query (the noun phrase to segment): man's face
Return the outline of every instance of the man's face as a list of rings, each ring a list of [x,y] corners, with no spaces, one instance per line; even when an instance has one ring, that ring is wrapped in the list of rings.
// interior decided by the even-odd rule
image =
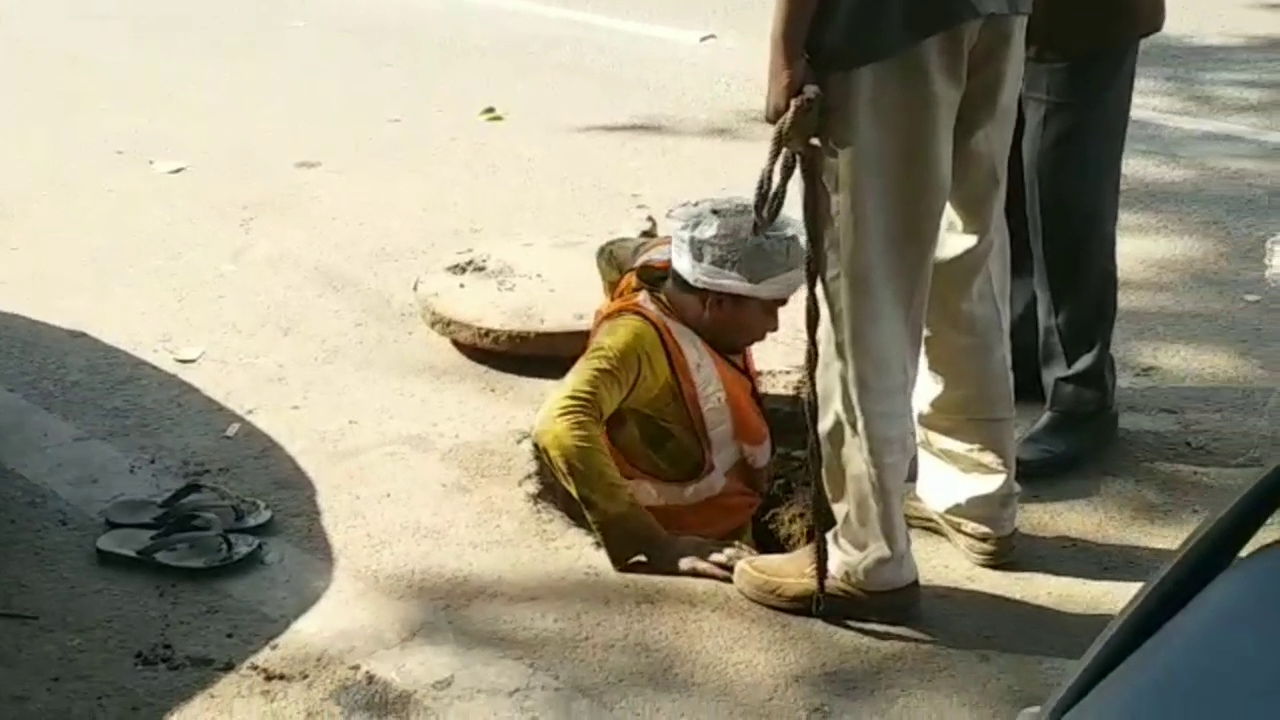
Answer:
[[[788,301],[768,300],[715,293],[710,293],[706,298],[706,326],[704,330],[704,339],[722,353],[735,355],[742,353],[779,328],[778,312]]]

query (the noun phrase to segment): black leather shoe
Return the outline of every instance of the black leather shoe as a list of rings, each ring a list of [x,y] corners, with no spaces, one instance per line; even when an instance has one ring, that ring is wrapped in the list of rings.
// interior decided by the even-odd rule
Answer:
[[[1019,479],[1034,479],[1059,475],[1076,467],[1089,458],[1101,453],[1118,433],[1118,412],[1109,408],[1103,411],[1087,414],[1078,414],[1046,411],[1020,442],[1017,452],[1017,475]]]

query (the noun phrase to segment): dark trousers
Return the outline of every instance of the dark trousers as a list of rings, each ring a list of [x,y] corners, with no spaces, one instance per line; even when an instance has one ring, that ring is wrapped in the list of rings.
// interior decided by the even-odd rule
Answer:
[[[1010,160],[1007,212],[1012,245],[1011,328],[1015,376],[1021,389],[1041,385],[1049,410],[1083,413],[1110,407],[1114,403],[1115,371],[1111,349],[1117,302],[1116,234],[1121,168],[1135,76],[1138,44],[1081,60],[1050,62],[1027,59],[1020,113]]]

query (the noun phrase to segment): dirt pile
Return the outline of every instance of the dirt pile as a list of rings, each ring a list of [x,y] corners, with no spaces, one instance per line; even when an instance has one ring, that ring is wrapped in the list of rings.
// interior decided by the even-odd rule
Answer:
[[[763,552],[776,552],[795,549],[812,541],[813,493],[816,474],[809,471],[806,460],[807,440],[802,403],[798,395],[764,395],[763,402],[775,445],[771,484],[753,523],[753,535],[757,548]]]

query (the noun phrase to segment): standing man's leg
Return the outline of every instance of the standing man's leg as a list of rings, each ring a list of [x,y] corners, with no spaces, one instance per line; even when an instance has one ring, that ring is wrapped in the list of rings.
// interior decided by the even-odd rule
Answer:
[[[892,58],[833,77],[825,89],[827,167],[825,180],[831,203],[825,250],[826,272],[817,391],[824,458],[822,473],[837,525],[828,536],[830,555],[829,597],[865,607],[910,603],[918,580],[903,512],[908,468],[917,451],[912,396],[926,323],[933,329],[927,350],[944,390],[934,400],[922,444],[944,468],[937,482],[955,482],[956,488],[931,487],[929,504],[974,521],[973,534],[988,539],[1011,529],[1017,493],[1008,469],[1013,447],[1012,397],[1007,346],[1007,263],[1000,206],[1022,58],[1026,17],[994,17],[973,21],[933,37]],[[817,590],[811,547],[793,553],[744,559],[736,568],[735,583],[748,598],[782,609],[804,610]],[[967,236],[944,243],[946,256],[937,264],[943,296],[930,299],[941,220],[948,201],[954,202]],[[952,192],[954,180],[980,183],[973,191]],[[947,353],[976,365],[940,361]],[[949,322],[956,326],[944,332],[933,327]]]
[[[920,433],[917,495],[905,504],[908,524],[944,535],[973,563],[993,568],[1011,559],[1016,528],[1018,487],[1014,479],[1016,413],[1009,344],[1010,250],[1005,208],[1009,150],[1016,119],[1024,56],[1007,48],[1021,42],[1023,28],[1014,17],[987,23],[974,50],[982,60],[970,64],[965,96],[955,122],[950,204],[955,216],[945,224],[935,256],[925,327],[924,353],[927,371],[917,385]]]
[[[1059,62],[1028,59],[1023,90],[1024,133],[1023,140],[1025,216],[1032,259],[1037,310],[1040,379],[1047,399],[1046,412],[1022,442],[1018,452],[1019,473],[1024,477],[1044,476],[1070,468],[1114,438],[1119,424],[1115,407],[1115,372],[1111,349],[1117,301],[1116,232],[1122,162],[1139,45],[1135,43],[1088,58]]]
[[[1045,400],[1040,370],[1039,353],[1039,330],[1035,286],[1034,262],[1027,227],[1022,148],[1024,120],[1020,105],[1009,156],[1005,211],[1009,231],[1011,271],[1010,304],[1012,365],[1015,381],[1015,393],[1018,400],[1041,402]]]

